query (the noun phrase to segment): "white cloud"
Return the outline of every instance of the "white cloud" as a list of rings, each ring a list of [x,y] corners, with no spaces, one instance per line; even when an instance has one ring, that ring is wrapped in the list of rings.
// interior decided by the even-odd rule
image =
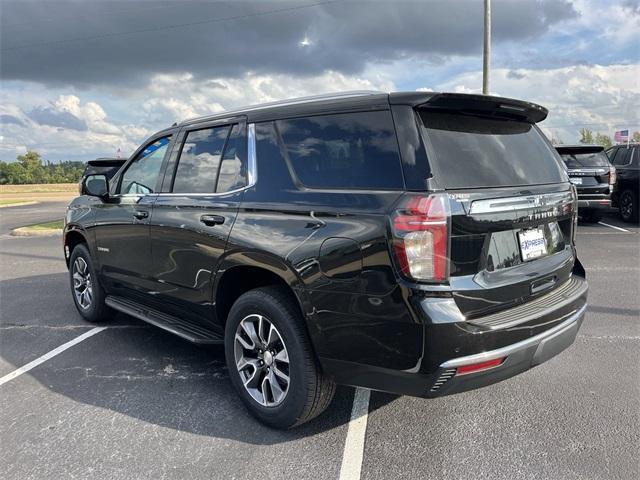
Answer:
[[[338,72],[328,71],[320,75],[309,77],[292,77],[288,75],[261,75],[249,73],[239,79],[228,79],[214,78],[206,80],[196,80],[191,74],[157,75],[153,77],[147,90],[153,97],[144,102],[144,110],[156,121],[165,114],[165,127],[176,121],[202,115],[209,114],[235,107],[255,104],[295,97],[350,90],[377,90],[390,91],[394,89],[394,85],[391,81],[381,78],[374,80],[358,77],[347,76]]]
[[[140,127],[119,126],[109,120],[104,109],[96,102],[82,102],[77,95],[59,95],[56,99],[44,105],[40,104],[32,105],[27,110],[31,112],[48,112],[48,122],[43,122],[41,118],[25,113],[25,109],[10,103],[3,103],[0,109],[0,114],[9,115],[18,122],[2,123],[3,138],[0,144],[0,155],[3,160],[10,160],[17,154],[23,153],[28,149],[37,150],[46,159],[52,158],[73,159],[88,159],[97,155],[113,155],[119,147],[126,151],[132,151],[148,132]],[[68,115],[77,120],[86,128],[69,127]],[[65,122],[56,124],[57,115],[66,114]]]

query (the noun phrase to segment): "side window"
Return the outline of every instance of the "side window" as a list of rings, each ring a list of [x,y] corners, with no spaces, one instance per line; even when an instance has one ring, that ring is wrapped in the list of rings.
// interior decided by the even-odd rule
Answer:
[[[173,193],[214,193],[224,146],[229,134],[230,126],[223,126],[188,132],[181,151],[172,189]]]
[[[163,160],[166,153],[171,137],[164,137],[147,146],[127,168],[122,177],[120,185],[120,194],[146,194],[153,193],[159,178]]]
[[[216,191],[219,193],[231,191],[244,187],[247,183],[247,168],[246,137],[242,135],[240,125],[236,124],[233,127],[226,145],[222,159]]]
[[[276,123],[283,140],[293,168],[300,181],[307,187],[318,188],[403,189],[403,180],[397,141],[389,110],[368,112],[317,116],[312,117],[277,121]]]
[[[605,151],[605,152],[607,155],[610,163],[614,164],[614,159],[618,150],[616,147],[613,147]]]
[[[631,159],[632,150],[628,148],[624,147],[618,147],[617,152],[613,160],[613,164],[619,166],[624,166],[629,164]]]

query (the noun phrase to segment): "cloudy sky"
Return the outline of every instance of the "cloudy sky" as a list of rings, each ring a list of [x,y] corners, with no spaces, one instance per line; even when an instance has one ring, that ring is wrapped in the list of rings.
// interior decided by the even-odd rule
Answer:
[[[346,1],[299,0],[285,1],[92,1],[0,0],[1,37],[0,42],[0,159],[9,160],[31,148],[50,161],[114,155],[119,147],[126,156],[148,135],[179,120],[242,105],[331,91],[371,89],[389,91],[426,89],[439,91],[480,92],[482,80],[482,0]],[[640,0],[492,0],[493,24],[492,93],[538,102],[550,109],[550,116],[542,125],[547,133],[566,142],[576,141],[579,128],[585,127],[611,135],[618,128],[640,129]]]

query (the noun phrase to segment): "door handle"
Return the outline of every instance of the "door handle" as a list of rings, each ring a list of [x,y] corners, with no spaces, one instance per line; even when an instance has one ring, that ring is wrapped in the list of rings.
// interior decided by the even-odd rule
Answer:
[[[203,215],[200,217],[200,221],[204,224],[208,226],[212,226],[219,225],[223,224],[225,220],[225,217],[218,215]]]
[[[149,215],[148,211],[138,210],[133,213],[133,216],[137,219],[141,220],[147,218]]]

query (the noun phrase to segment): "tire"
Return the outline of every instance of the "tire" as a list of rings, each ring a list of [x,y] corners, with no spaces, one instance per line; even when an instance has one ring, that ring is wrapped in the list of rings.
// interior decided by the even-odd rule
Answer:
[[[591,209],[587,209],[582,212],[579,213],[579,214],[584,222],[591,223],[595,223],[601,220],[602,219],[602,215],[599,211]]]
[[[630,190],[623,191],[618,200],[618,203],[620,215],[623,221],[628,222],[638,222],[640,212],[638,202],[638,194]]]
[[[93,323],[103,322],[108,319],[110,313],[109,309],[105,304],[105,295],[104,291],[99,283],[95,268],[89,252],[85,244],[78,244],[73,250],[71,254],[69,266],[69,274],[71,291],[75,306],[82,317],[86,320]]]
[[[335,383],[321,372],[310,343],[299,308],[286,289],[272,286],[252,290],[239,297],[230,310],[225,330],[225,355],[231,382],[249,412],[266,425],[280,429],[288,429],[302,424],[314,418],[325,410],[333,398],[335,391]],[[289,379],[284,381],[282,374]]]

